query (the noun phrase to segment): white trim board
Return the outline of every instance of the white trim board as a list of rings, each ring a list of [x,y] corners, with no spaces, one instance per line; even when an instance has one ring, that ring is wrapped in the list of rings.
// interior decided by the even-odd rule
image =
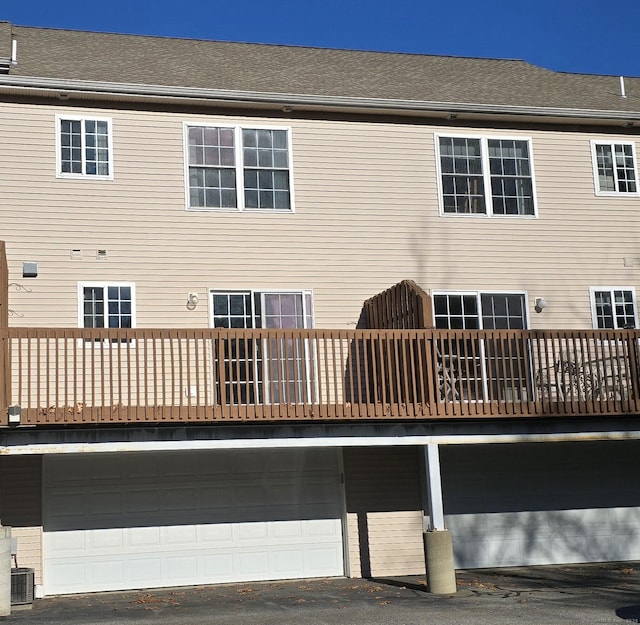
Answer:
[[[422,446],[431,444],[450,445],[537,443],[600,441],[640,440],[640,430],[630,431],[551,433],[518,434],[462,435],[423,435],[396,437],[392,436],[370,437],[328,437],[306,438],[254,439],[175,441],[154,441],[87,443],[50,443],[17,445],[0,447],[0,455],[20,455],[86,453],[102,453],[127,452],[220,449],[260,449],[330,447]]]

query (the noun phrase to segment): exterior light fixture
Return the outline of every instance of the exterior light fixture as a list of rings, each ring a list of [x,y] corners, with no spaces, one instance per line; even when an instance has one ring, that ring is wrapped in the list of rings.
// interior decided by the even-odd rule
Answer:
[[[21,407],[18,405],[13,405],[8,407],[8,416],[9,424],[16,425],[20,424],[21,416]]]
[[[541,297],[535,299],[535,312],[540,313],[549,306],[549,304],[545,298]]]
[[[195,292],[189,292],[187,298],[187,303],[190,308],[195,308],[197,305],[199,301],[199,297],[197,293]]]

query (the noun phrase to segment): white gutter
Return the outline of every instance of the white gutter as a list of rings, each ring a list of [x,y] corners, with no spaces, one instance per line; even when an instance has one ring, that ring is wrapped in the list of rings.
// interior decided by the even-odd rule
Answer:
[[[61,97],[65,99],[73,96],[85,98],[144,98],[189,101],[203,100],[212,103],[267,105],[275,107],[300,107],[331,109],[352,109],[409,112],[426,112],[526,115],[549,117],[635,121],[640,119],[640,111],[605,110],[467,103],[331,96],[258,92],[121,83],[107,83],[96,81],[69,80],[1,75],[0,80],[0,89],[8,89],[51,97]]]
[[[18,445],[0,447],[0,455],[29,455],[85,453],[112,453],[158,451],[251,449],[307,448],[424,446],[430,444],[445,445],[497,444],[605,441],[640,440],[640,431],[613,431],[611,432],[591,432],[528,434],[460,435],[411,436],[401,437],[388,436],[371,437],[331,437],[303,438],[170,441],[111,442],[99,443],[51,443]]]

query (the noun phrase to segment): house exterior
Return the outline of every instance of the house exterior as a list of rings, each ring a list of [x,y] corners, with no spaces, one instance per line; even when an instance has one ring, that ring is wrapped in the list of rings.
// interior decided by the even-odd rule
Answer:
[[[640,559],[638,315],[636,293],[640,279],[640,197],[637,159],[640,78],[561,74],[519,61],[442,57],[171,39],[23,27],[0,23],[0,516],[18,539],[18,563],[34,568],[40,595],[220,582],[346,575],[378,577],[425,573],[424,530],[446,527],[452,536],[455,567],[476,567]]]

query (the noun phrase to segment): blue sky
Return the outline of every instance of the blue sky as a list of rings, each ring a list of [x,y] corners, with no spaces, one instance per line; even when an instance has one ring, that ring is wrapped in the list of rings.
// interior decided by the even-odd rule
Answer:
[[[640,76],[640,0],[621,0],[611,4],[598,0],[536,0],[532,3],[513,0],[460,0],[453,2],[426,0],[321,0],[181,0],[112,0],[102,3],[83,0],[19,0],[1,7],[0,18],[20,25],[265,43],[497,58],[518,58],[556,71]]]

